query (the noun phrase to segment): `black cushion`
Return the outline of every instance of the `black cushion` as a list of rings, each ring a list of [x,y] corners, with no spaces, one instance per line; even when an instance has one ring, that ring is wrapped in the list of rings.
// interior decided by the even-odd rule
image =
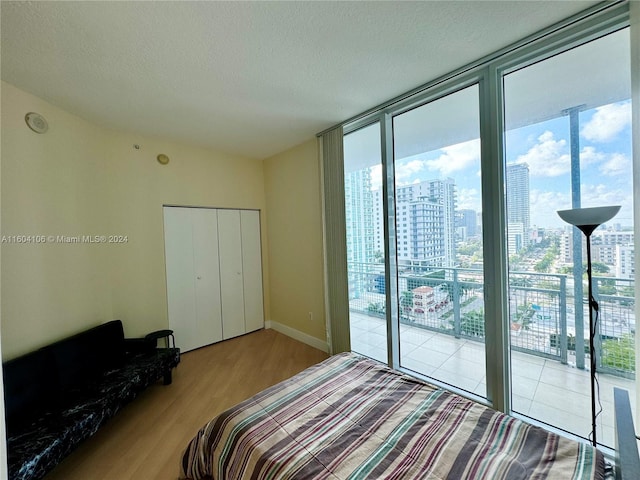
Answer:
[[[121,320],[115,320],[90,329],[55,343],[49,346],[56,363],[60,385],[63,393],[77,385],[83,385],[100,375],[106,370],[120,367],[124,359],[124,334]]]
[[[3,363],[3,371],[5,406],[5,410],[8,430],[14,430],[26,419],[32,418],[42,412],[54,406],[58,396],[58,380],[54,361],[50,351],[45,349],[36,351]]]

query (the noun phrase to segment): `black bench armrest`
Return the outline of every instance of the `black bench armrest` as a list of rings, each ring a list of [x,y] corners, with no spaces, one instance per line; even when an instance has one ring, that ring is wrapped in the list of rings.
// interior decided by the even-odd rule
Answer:
[[[170,348],[170,343],[169,339],[171,339],[173,348],[175,348],[175,339],[173,335],[173,330],[166,329],[155,331],[150,333],[145,336],[145,339],[152,342],[154,346],[157,344],[157,340],[164,338],[165,340],[165,344],[166,348]]]

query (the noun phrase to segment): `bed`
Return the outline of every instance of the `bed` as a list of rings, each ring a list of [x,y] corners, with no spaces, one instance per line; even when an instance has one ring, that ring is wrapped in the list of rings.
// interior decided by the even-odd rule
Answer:
[[[588,444],[570,440],[496,411],[460,396],[420,381],[353,353],[343,353],[332,357],[254,396],[217,416],[205,425],[189,443],[182,456],[180,478],[225,480],[300,479],[430,479],[604,479],[605,466],[603,454]]]

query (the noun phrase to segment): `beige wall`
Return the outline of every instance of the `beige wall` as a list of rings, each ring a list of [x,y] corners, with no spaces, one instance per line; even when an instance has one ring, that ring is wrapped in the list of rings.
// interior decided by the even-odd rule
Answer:
[[[108,199],[104,179],[106,175],[108,136],[106,132],[35,97],[3,83],[1,94],[2,185],[1,190],[2,225],[1,233],[5,240],[2,244],[2,289],[0,303],[2,311],[2,352],[5,360],[88,325],[94,325],[112,318],[107,249],[102,246],[53,244],[20,244],[6,243],[7,237],[15,235],[71,235],[99,233],[107,223]],[[38,135],[27,128],[23,117],[30,111],[38,112],[48,119],[50,127],[48,134]]]
[[[116,318],[123,319],[127,336],[141,336],[149,331],[168,327],[163,245],[162,204],[261,209],[262,215],[263,258],[267,257],[266,225],[263,163],[153,138],[135,136],[98,127],[6,83],[2,83],[2,183],[1,187],[2,235],[124,235],[129,241],[121,244],[65,244],[48,241],[44,244],[2,244],[1,340],[3,358],[8,359],[85,328]],[[45,135],[35,134],[25,126],[24,115],[30,111],[39,112],[47,118],[50,128]],[[265,318],[269,318],[269,274],[265,261]],[[155,161],[157,153],[165,153],[172,159],[168,166],[162,166]]]
[[[6,442],[5,411],[4,401],[3,380],[3,369],[0,368],[0,480],[6,480],[8,475],[6,457],[7,459]],[[1,141],[0,143],[0,199],[1,197],[1,176],[2,154]],[[0,330],[2,324],[1,307],[0,309]],[[1,341],[0,342],[0,358],[2,358],[2,354]],[[0,276],[0,293],[2,290],[1,274]],[[0,250],[0,272],[1,270],[1,248]],[[1,209],[0,207],[0,225],[1,223]]]
[[[128,243],[109,246],[113,250],[111,272],[113,316],[125,320],[135,319],[127,333],[136,336],[168,325],[167,315],[162,204],[261,209],[264,258],[267,252],[264,185],[262,162],[214,154],[207,150],[188,147],[159,140],[121,134],[114,137],[111,143],[111,155],[108,174],[110,201],[110,233],[128,236]],[[160,152],[169,155],[170,163],[163,167],[155,159]],[[268,280],[265,284],[265,311],[268,317]],[[134,150],[132,144],[140,144],[140,150]],[[266,266],[263,277],[268,278]]]
[[[268,208],[269,238],[269,264],[271,304],[271,320],[315,338],[326,345],[324,294],[324,280],[320,178],[316,139],[311,140],[285,152],[265,160],[265,188]]]

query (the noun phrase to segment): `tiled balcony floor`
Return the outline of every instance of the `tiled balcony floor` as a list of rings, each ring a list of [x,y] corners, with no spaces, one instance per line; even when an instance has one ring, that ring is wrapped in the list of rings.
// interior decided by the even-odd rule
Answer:
[[[591,428],[590,373],[570,365],[563,365],[559,361],[513,351],[511,355],[512,387],[512,410],[587,438]],[[401,366],[482,396],[486,397],[485,351],[483,343],[454,337],[415,327],[400,325],[400,348]],[[352,311],[350,315],[352,350],[386,363],[386,326],[383,319]],[[636,381],[598,373],[598,377],[602,412],[598,417],[598,442],[613,448],[614,440],[613,386],[629,390],[631,405],[636,405]]]

